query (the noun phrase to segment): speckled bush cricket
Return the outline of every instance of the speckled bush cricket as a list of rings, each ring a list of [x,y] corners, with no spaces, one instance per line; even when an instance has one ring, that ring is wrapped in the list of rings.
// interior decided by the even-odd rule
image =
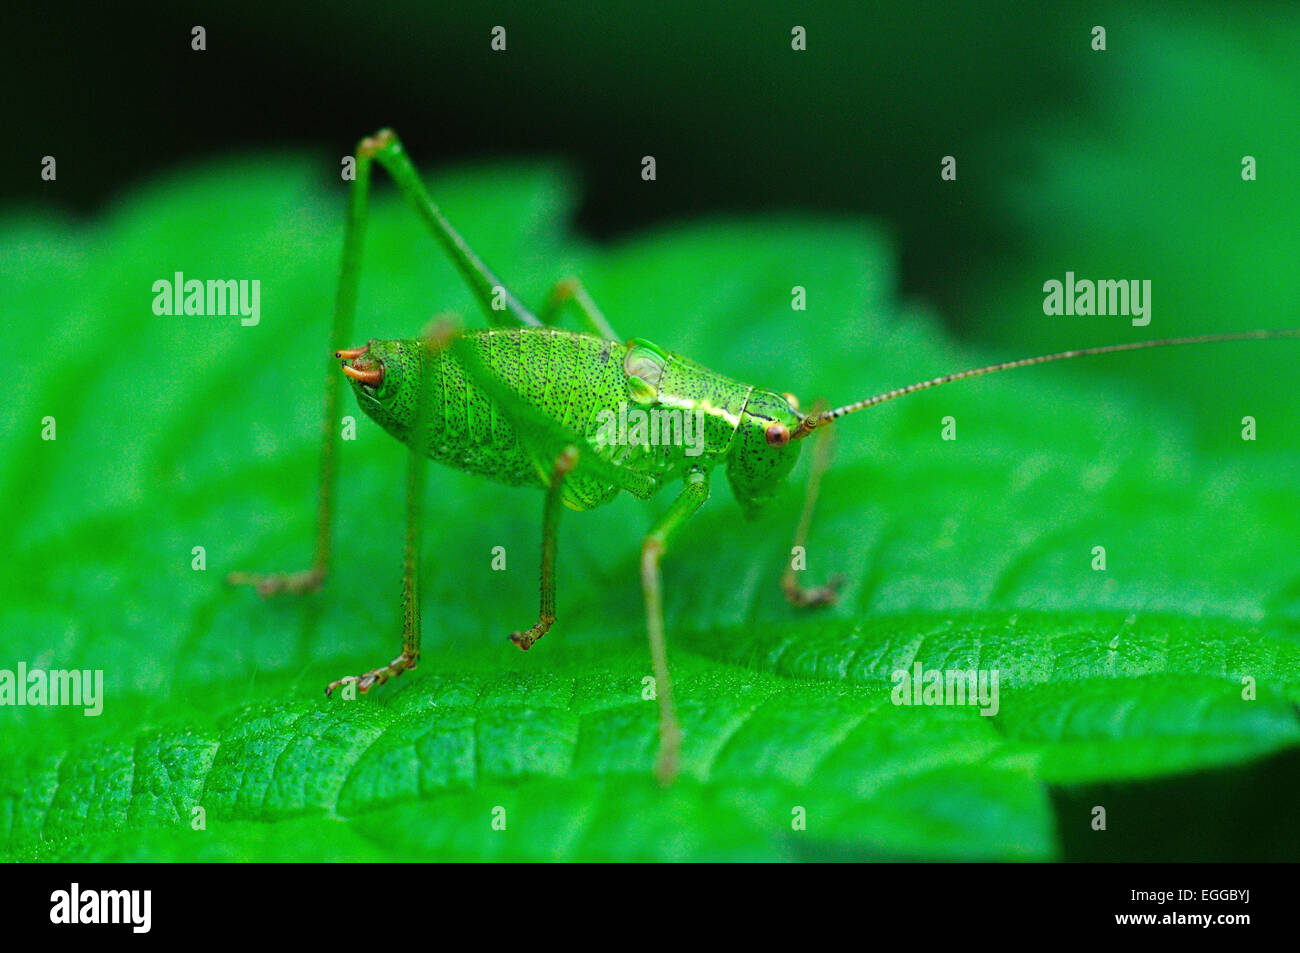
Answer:
[[[986,366],[922,381],[829,410],[802,413],[795,397],[731,380],[640,338],[623,343],[578,282],[559,283],[539,316],[527,309],[477,257],[430,199],[397,137],[388,129],[360,142],[349,207],[331,343],[363,411],[408,447],[402,650],[389,664],[332,682],[326,692],[352,682],[362,692],[416,666],[420,649],[419,581],[422,474],[426,457],[502,482],[544,489],[540,611],[537,623],[509,637],[522,649],[529,649],[554,623],[556,539],[561,505],[580,511],[605,504],[623,490],[647,500],[671,481],[682,480],[680,493],[642,542],[641,573],[660,716],[659,777],[667,782],[676,772],[680,740],[666,658],[659,563],[673,534],[706,502],[711,470],[723,465],[736,499],[751,518],[773,499],[795,465],[802,439],[853,412],[914,392],[988,373],[1072,358],[1171,345],[1300,336],[1300,329],[1266,330],[1165,339],[1080,349]],[[372,164],[376,160],[387,170],[472,289],[494,327],[464,332],[446,323],[415,339],[370,342],[361,348],[346,348],[356,306]],[[325,579],[330,563],[340,378],[331,365],[327,379],[315,557],[310,570],[279,574],[231,573],[230,583],[253,585],[262,594],[315,591]],[[620,407],[691,412],[702,422],[702,444],[694,454],[683,444],[609,440],[598,426],[599,418]],[[788,566],[781,585],[792,604],[814,607],[834,601],[837,583],[804,588]],[[826,439],[819,439],[795,540],[801,546],[808,530],[821,473],[828,460]],[[575,306],[589,333],[567,332],[551,326],[564,304]]]

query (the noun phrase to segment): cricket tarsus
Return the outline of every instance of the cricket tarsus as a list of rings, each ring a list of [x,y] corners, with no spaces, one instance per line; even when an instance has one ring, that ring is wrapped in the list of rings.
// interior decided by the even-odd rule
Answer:
[[[348,684],[355,684],[359,692],[363,694],[367,693],[371,687],[384,684],[392,677],[400,676],[409,670],[417,668],[418,657],[404,652],[388,664],[372,670],[360,676],[347,676],[331,682],[325,689],[326,697],[332,696],[334,691]]]
[[[325,568],[317,566],[303,571],[279,573],[253,573],[237,571],[229,573],[227,577],[228,584],[236,586],[243,585],[252,586],[262,598],[266,598],[281,593],[300,595],[316,592],[323,583],[326,576]]]
[[[782,590],[788,602],[797,608],[815,608],[834,604],[839,599],[839,591],[845,580],[842,574],[832,575],[823,586],[804,586],[791,576],[792,570],[787,569],[787,574],[782,581]]]

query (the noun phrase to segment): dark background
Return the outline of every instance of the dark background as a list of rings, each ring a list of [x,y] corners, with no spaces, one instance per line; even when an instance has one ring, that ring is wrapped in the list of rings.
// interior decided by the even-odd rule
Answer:
[[[594,237],[609,238],[661,221],[717,211],[802,209],[887,219],[899,242],[905,289],[951,305],[960,280],[989,255],[1014,254],[1018,237],[992,214],[988,186],[1000,133],[1066,108],[1086,114],[1093,68],[1088,33],[1105,9],[1095,4],[816,4],[697,5],[541,4],[512,0],[491,4],[233,3],[209,6],[164,3],[78,4],[9,3],[3,52],[8,128],[18,141],[3,152],[0,202],[51,201],[32,169],[44,153],[59,157],[58,202],[86,214],[154,173],[182,162],[271,147],[318,149],[330,157],[350,152],[357,138],[385,124],[395,127],[422,166],[500,155],[558,155],[575,164],[586,193],[579,225]],[[649,190],[640,179],[640,158],[647,153],[657,157],[658,183]],[[939,183],[940,157],[959,156],[958,182]],[[507,27],[507,53],[490,51],[490,31],[497,24]],[[191,51],[189,30],[198,23],[207,29],[207,51]],[[807,28],[808,51],[791,51],[791,26]],[[1107,11],[1113,37],[1123,21]]]

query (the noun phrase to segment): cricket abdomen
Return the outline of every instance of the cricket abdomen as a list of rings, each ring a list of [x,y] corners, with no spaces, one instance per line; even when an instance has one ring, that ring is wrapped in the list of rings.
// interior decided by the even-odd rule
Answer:
[[[466,333],[466,342],[475,348],[483,369],[495,376],[511,396],[535,415],[530,418],[511,406],[504,407],[468,374],[453,348],[441,353],[437,370],[444,382],[444,422],[448,428],[458,428],[462,420],[468,439],[491,445],[490,453],[508,449],[503,459],[528,471],[528,477],[519,481],[549,486],[556,453],[562,441],[571,436],[589,443],[596,427],[599,411],[626,388],[621,368],[624,345],[599,338],[551,328],[493,328]],[[589,509],[611,501],[626,484],[592,475],[579,458],[578,467],[565,479],[564,502],[574,509]],[[493,477],[487,469],[474,470]]]

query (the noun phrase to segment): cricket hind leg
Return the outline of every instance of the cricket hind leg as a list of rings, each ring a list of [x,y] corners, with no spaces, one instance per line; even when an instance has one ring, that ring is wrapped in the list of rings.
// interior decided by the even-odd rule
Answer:
[[[539,313],[540,320],[547,325],[553,325],[558,319],[560,310],[567,305],[578,312],[583,324],[589,332],[607,340],[616,341],[623,340],[613,329],[604,315],[578,278],[568,278],[557,282]]]
[[[546,492],[543,515],[540,581],[540,605],[538,622],[527,630],[512,632],[509,638],[522,650],[527,650],[550,629],[556,618],[555,571],[559,514],[563,504],[563,484],[578,461],[579,453],[575,446],[569,445],[562,450],[555,460],[551,482]]]
[[[312,565],[309,569],[296,572],[266,573],[231,572],[226,579],[230,585],[252,585],[263,598],[282,592],[302,594],[318,590],[330,568],[334,502],[337,476],[335,461],[340,435],[338,429],[342,378],[334,356],[346,347],[354,321],[362,260],[363,241],[367,223],[371,174],[375,150],[364,139],[357,149],[355,176],[350,189],[343,250],[330,339],[330,357],[327,368],[318,487],[317,531]]]
[[[399,139],[391,129],[384,129],[362,142],[357,151],[368,151],[388,172],[401,192],[447,254],[485,311],[489,323],[505,327],[541,327],[541,322],[504,284],[475,253],[445,217],[430,196]]]
[[[805,495],[804,504],[797,527],[792,549],[804,550],[819,491],[821,479],[829,465],[832,446],[831,428],[822,427],[815,436],[814,455]],[[782,591],[790,604],[801,608],[825,606],[833,603],[837,600],[844,577],[838,575],[832,576],[823,586],[805,586],[798,581],[798,572],[790,560],[781,580]],[[825,404],[819,401],[813,408],[814,415],[825,408]]]
[[[335,462],[340,435],[339,424],[342,380],[335,359],[348,347],[355,316],[368,211],[373,163],[380,162],[449,256],[489,316],[489,322],[504,326],[541,326],[541,322],[501,283],[453,228],[429,196],[398,137],[389,129],[361,140],[356,149],[355,177],[350,189],[342,259],[336,295],[327,369],[318,488],[317,532],[312,563],[307,570],[275,573],[231,572],[226,579],[230,585],[252,585],[264,598],[282,592],[302,594],[318,590],[329,573],[337,475]],[[493,306],[499,300],[505,303],[505,311]]]
[[[660,561],[672,536],[702,506],[709,496],[708,473],[701,468],[689,473],[681,493],[643,541],[641,556],[641,575],[647,619],[647,628],[659,710],[659,750],[656,765],[656,774],[662,784],[668,785],[676,776],[680,760],[681,732],[676,713],[668,664],[664,632]]]

